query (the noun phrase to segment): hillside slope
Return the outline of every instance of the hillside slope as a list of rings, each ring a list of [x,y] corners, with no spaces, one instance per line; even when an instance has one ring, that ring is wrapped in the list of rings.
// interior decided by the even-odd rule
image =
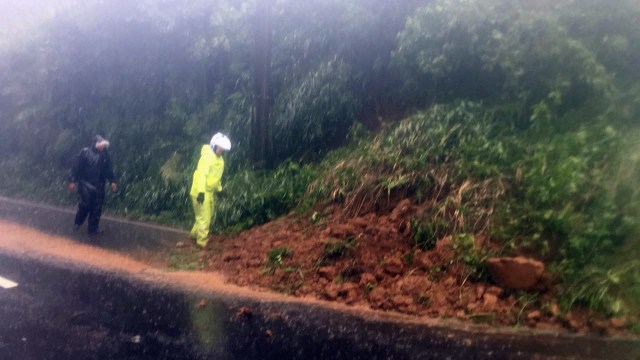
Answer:
[[[638,287],[638,263],[628,254],[611,263],[622,245],[630,246],[637,241],[634,192],[619,198],[635,176],[619,176],[617,187],[604,192],[612,171],[622,171],[638,160],[619,150],[634,136],[595,120],[570,131],[550,133],[534,128],[523,130],[504,125],[508,116],[496,109],[470,102],[432,107],[380,132],[359,137],[349,147],[335,151],[317,166],[297,169],[288,175],[310,179],[296,212],[235,235],[216,235],[203,253],[189,246],[177,248],[173,266],[199,268],[222,271],[234,284],[266,288],[298,296],[310,296],[422,316],[457,318],[500,324],[523,324],[546,328],[569,327],[577,331],[593,331],[613,334],[636,325],[634,292]],[[521,256],[547,265],[536,284],[512,288],[498,282],[487,266],[489,258]],[[230,184],[230,191],[240,193],[240,183]]]

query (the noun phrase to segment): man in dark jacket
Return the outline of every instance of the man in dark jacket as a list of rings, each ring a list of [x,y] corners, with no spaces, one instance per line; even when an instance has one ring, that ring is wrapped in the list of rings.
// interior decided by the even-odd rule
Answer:
[[[117,186],[112,168],[111,160],[108,153],[109,142],[99,135],[96,135],[93,142],[92,146],[83,149],[78,156],[70,172],[68,186],[69,190],[73,191],[77,189],[78,197],[78,209],[74,223],[74,229],[77,230],[83,223],[88,215],[88,232],[90,236],[98,234],[99,230],[99,222],[101,215],[105,194],[104,188],[105,184],[105,180],[109,181],[111,189],[114,193],[117,189]]]

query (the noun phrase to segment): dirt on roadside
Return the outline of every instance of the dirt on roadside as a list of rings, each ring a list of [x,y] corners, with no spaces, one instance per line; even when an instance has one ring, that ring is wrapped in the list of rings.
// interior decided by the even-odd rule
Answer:
[[[581,334],[588,333],[616,336],[634,336],[628,328],[638,320],[631,318],[610,318],[583,310],[562,313],[554,301],[553,292],[542,288],[536,293],[526,293],[501,288],[492,283],[471,281],[467,270],[456,254],[450,238],[442,238],[431,251],[410,251],[414,246],[407,239],[409,220],[420,209],[409,202],[402,202],[385,214],[372,213],[347,219],[341,217],[338,209],[327,208],[320,219],[314,220],[291,215],[234,236],[214,236],[204,251],[186,243],[172,251],[172,259],[159,264],[157,254],[133,258],[128,254],[121,254],[94,246],[50,235],[19,225],[1,221],[0,252],[40,258],[121,273],[146,281],[167,283],[186,288],[270,299],[298,301],[339,307],[348,306],[361,313],[404,314],[421,323],[439,319],[458,319],[463,322],[493,325],[525,325],[532,328],[555,331],[568,329]],[[191,267],[205,271],[177,271],[165,268],[168,261],[175,267],[175,257],[189,259]]]
[[[519,325],[548,330],[568,329],[578,333],[594,333],[606,335],[624,335],[632,319],[609,318],[583,310],[562,313],[555,302],[552,287],[548,284],[531,292],[503,289],[492,283],[473,281],[466,266],[455,250],[450,237],[439,239],[433,249],[426,251],[416,250],[411,238],[411,221],[425,209],[404,198],[384,213],[371,212],[358,216],[345,218],[339,208],[330,206],[308,218],[293,214],[233,236],[213,236],[206,249],[199,251],[191,244],[175,250],[178,254],[188,252],[197,253],[200,269],[223,273],[228,282],[241,286],[265,289],[298,297],[309,297],[378,310],[403,313],[422,318],[455,318],[465,321],[495,325]],[[480,246],[489,246],[481,244],[484,234],[475,234]]]

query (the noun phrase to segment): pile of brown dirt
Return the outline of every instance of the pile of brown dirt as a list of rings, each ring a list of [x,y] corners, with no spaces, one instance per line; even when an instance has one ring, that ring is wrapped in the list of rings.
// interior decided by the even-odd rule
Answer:
[[[553,301],[553,295],[545,289],[537,289],[536,301],[532,301],[532,296],[518,291],[500,288],[494,284],[469,281],[469,272],[454,250],[450,236],[440,239],[432,250],[426,251],[415,250],[411,235],[411,220],[423,213],[425,207],[416,205],[408,198],[399,202],[384,213],[371,212],[363,215],[345,218],[339,207],[328,207],[322,211],[323,215],[316,221],[291,215],[233,236],[213,236],[206,250],[199,253],[199,260],[205,270],[222,272],[229,282],[242,286],[256,287],[302,297],[311,297],[388,311],[393,311],[422,317],[453,318],[483,323],[508,325],[519,324],[545,329],[567,328],[581,333],[593,331],[603,334],[617,334],[623,331],[618,319],[611,320],[582,313],[562,314]],[[187,247],[175,251],[194,251]],[[481,234],[477,234],[476,239],[485,238]]]

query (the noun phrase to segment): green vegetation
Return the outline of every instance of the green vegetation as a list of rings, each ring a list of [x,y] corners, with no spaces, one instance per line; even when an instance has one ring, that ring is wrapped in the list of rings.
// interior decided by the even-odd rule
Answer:
[[[0,194],[70,205],[75,197],[64,191],[65,172],[72,158],[96,131],[112,139],[112,153],[121,188],[109,201],[109,209],[117,214],[187,227],[192,219],[188,188],[200,147],[215,130],[227,131],[233,141],[214,224],[216,232],[236,232],[296,211],[319,221],[323,205],[338,204],[346,216],[384,210],[403,197],[428,205],[423,215],[411,221],[411,244],[426,251],[448,235],[472,279],[484,278],[483,260],[489,255],[531,255],[543,260],[559,278],[560,303],[565,310],[577,305],[612,314],[640,314],[640,183],[640,72],[636,71],[640,50],[639,5],[633,1],[562,1],[454,0],[418,1],[354,0],[277,1],[274,6],[270,170],[256,170],[249,164],[253,1],[179,1],[160,7],[148,1],[138,5],[121,0],[116,7],[94,0],[44,24],[41,31],[27,31],[0,45]],[[339,258],[353,249],[355,242],[327,242],[321,262]],[[265,271],[273,273],[291,253],[288,248],[270,250]]]
[[[414,194],[422,201],[435,203],[423,217],[414,221],[413,236],[416,246],[428,249],[444,236],[454,236],[454,246],[469,269],[471,277],[477,279],[487,276],[482,263],[489,254],[475,246],[473,234],[486,234],[500,250],[495,255],[535,254],[553,264],[568,286],[563,290],[566,307],[579,303],[601,311],[620,312],[623,297],[632,302],[629,291],[618,285],[624,280],[630,290],[638,287],[638,264],[630,257],[625,257],[626,268],[610,270],[609,260],[620,245],[638,240],[638,196],[622,183],[635,179],[617,180],[618,187],[611,187],[611,174],[622,170],[619,165],[628,161],[629,155],[621,144],[632,139],[632,134],[622,134],[597,116],[576,126],[576,130],[552,133],[532,127],[524,130],[504,127],[501,110],[470,103],[461,103],[457,105],[432,107],[429,111],[415,115],[353,147],[330,155],[320,166],[322,175],[310,185],[310,192],[320,200],[341,202],[347,211],[368,211],[385,202],[390,192],[398,192],[405,196]],[[388,179],[402,179],[390,187]],[[625,190],[625,197],[617,192]]]
[[[338,259],[346,255],[351,253],[355,250],[356,244],[352,238],[347,240],[341,241],[327,240],[324,244],[322,254],[320,258],[317,263],[319,267],[325,265],[331,261]]]
[[[286,266],[283,260],[291,256],[292,250],[288,247],[272,248],[267,254],[267,259],[265,267],[262,273],[273,275],[277,267],[278,268],[282,269],[286,272],[290,272],[294,270],[294,269]]]
[[[256,171],[246,170],[240,171],[226,179],[223,199],[218,206],[214,223],[214,227],[234,231],[242,230],[274,219],[289,212],[298,204],[306,191],[307,186],[314,173],[310,165],[302,166],[288,160],[277,167],[274,171]]]
[[[484,264],[485,260],[489,258],[490,252],[486,249],[481,247],[476,244],[476,240],[473,235],[462,233],[455,236],[453,240],[453,248],[459,255],[460,259],[466,266],[468,270],[467,276],[465,280],[469,279],[476,280],[482,280],[486,281],[489,278],[487,270]]]

